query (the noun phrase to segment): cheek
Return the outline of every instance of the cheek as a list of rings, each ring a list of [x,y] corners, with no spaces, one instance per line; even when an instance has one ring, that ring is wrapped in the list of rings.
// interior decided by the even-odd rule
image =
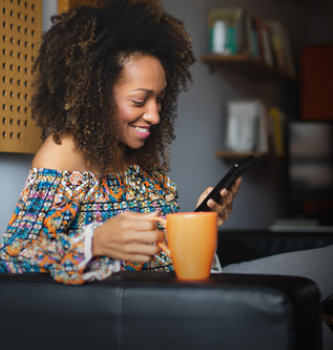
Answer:
[[[127,108],[123,106],[119,106],[117,110],[118,114],[118,120],[120,125],[131,123],[135,118],[132,108]]]

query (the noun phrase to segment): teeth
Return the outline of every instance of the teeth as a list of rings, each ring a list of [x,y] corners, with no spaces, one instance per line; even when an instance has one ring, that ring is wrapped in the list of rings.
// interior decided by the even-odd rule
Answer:
[[[149,129],[145,128],[135,127],[135,129],[136,129],[140,132],[144,133],[148,133],[149,131]]]

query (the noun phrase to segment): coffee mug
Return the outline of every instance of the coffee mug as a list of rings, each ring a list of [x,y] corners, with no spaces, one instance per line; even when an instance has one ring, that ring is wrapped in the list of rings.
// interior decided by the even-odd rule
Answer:
[[[203,279],[209,277],[212,263],[216,249],[217,239],[217,213],[213,212],[199,212],[195,213],[176,213],[166,215],[166,220],[160,217],[152,217],[147,220],[161,222],[167,231],[169,249],[162,243],[158,243],[159,247],[169,256],[172,258],[176,274],[179,279],[192,280]]]

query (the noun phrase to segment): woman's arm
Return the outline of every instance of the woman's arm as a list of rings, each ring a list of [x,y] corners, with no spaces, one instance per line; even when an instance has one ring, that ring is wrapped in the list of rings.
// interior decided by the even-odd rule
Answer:
[[[110,219],[102,225],[95,229],[92,245],[92,256],[108,256],[114,259],[119,260],[133,262],[148,262],[152,260],[155,254],[159,253],[162,250],[156,245],[152,245],[151,243],[163,242],[164,238],[164,233],[160,231],[156,230],[156,223],[146,220],[150,217],[159,215],[159,210],[151,213],[124,212]]]

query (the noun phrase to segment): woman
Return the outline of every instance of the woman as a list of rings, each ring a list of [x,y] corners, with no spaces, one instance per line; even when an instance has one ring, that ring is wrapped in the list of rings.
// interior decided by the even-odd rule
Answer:
[[[32,116],[41,128],[44,143],[33,159],[32,167],[18,204],[7,228],[1,250],[0,270],[14,272],[49,272],[59,282],[74,284],[105,278],[121,268],[125,270],[152,270],[173,271],[171,259],[155,244],[167,239],[163,230],[156,230],[156,225],[146,219],[150,216],[162,215],[178,211],[178,198],[175,184],[165,173],[169,170],[168,146],[174,138],[173,123],[176,113],[176,100],[181,89],[185,90],[191,77],[188,67],[195,62],[191,48],[191,42],[181,22],[166,13],[157,1],[112,0],[106,2],[103,8],[80,7],[70,12],[53,18],[55,25],[43,36],[39,56],[34,66],[35,77],[32,104]],[[211,207],[219,214],[219,226],[225,221],[232,210],[232,201],[240,185],[239,179],[229,193],[224,189],[221,203],[212,203]],[[211,189],[207,189],[199,198],[199,204]],[[217,260],[212,266],[218,271],[219,265]]]
[[[33,161],[31,170],[19,201],[5,234],[0,250],[0,272],[49,272],[57,281],[69,284],[77,284],[96,279],[103,279],[120,270],[173,270],[172,262],[155,244],[167,239],[162,230],[156,230],[155,224],[146,219],[151,216],[164,215],[178,210],[178,198],[175,184],[165,173],[169,170],[168,146],[174,138],[173,125],[177,107],[176,103],[179,92],[186,89],[191,77],[189,68],[194,62],[191,42],[181,22],[165,12],[156,0],[110,0],[101,8],[80,7],[53,19],[56,24],[43,36],[39,56],[34,66],[35,78],[32,102],[32,116],[41,128],[44,142]],[[333,298],[333,282],[327,278],[327,266],[333,266],[333,246],[311,251],[292,253],[225,267],[226,272],[291,274],[309,277],[316,281],[325,300]],[[221,226],[231,212],[233,199],[240,187],[240,178],[229,192],[223,189],[221,203],[210,202],[211,209],[218,213],[218,225]],[[199,198],[198,205],[212,189],[208,188]],[[218,271],[219,264],[216,259],[212,267]],[[306,268],[309,258],[312,268]]]

